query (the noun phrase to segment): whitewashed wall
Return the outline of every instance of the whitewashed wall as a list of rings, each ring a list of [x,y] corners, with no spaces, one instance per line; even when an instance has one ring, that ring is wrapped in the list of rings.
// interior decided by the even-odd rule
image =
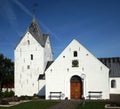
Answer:
[[[45,46],[44,53],[44,66],[46,67],[48,61],[52,61],[52,51],[50,41],[48,36]]]
[[[15,94],[19,96],[22,95],[28,95],[32,96],[33,94],[38,93],[38,78],[40,73],[41,75],[44,71],[44,50],[41,46],[32,36],[29,32],[27,32],[15,49],[14,51],[15,63]],[[31,53],[33,56],[33,60],[31,60]],[[30,68],[28,69],[27,67],[29,64]],[[28,44],[28,39],[30,42],[30,44]]]
[[[50,41],[48,36],[45,46],[44,51],[44,56],[43,54],[44,60],[44,67],[45,65],[44,69],[45,71],[46,66],[48,61],[52,61],[52,53]],[[38,87],[39,90],[38,95],[41,96],[45,96],[45,80],[39,80],[39,85],[38,83],[39,89]],[[44,71],[44,73],[45,73],[45,72]]]
[[[5,92],[6,90],[11,91],[11,90],[14,91],[14,88],[2,88],[2,92]]]
[[[120,78],[119,77],[115,77],[111,78],[110,76],[110,94],[120,94]],[[116,82],[116,87],[115,88],[111,88],[111,80],[115,80]]]
[[[39,80],[39,82],[38,86],[39,90],[38,95],[41,96],[45,96],[45,88],[46,84],[45,86],[45,80]]]
[[[88,91],[102,91],[102,99],[109,99],[109,69],[106,67],[96,58],[87,50],[77,41],[75,40],[73,40],[58,57],[51,66],[47,69],[46,74],[46,99],[50,99],[49,96],[50,96],[50,92],[60,92],[60,90],[63,94],[64,95],[62,99],[65,99],[67,96],[69,100],[70,98],[70,78],[75,75],[77,75],[84,79],[84,88],[83,96],[86,98],[88,98]],[[79,60],[79,67],[72,67],[72,60],[73,60],[75,59]],[[73,57],[73,52],[76,51],[78,52],[78,57]]]

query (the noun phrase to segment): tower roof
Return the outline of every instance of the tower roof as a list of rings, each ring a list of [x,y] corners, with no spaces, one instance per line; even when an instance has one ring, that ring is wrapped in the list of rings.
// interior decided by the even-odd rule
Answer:
[[[48,34],[42,34],[42,33],[36,20],[34,16],[32,20],[32,21],[29,26],[27,30],[28,31],[32,34],[32,35],[39,43],[43,48],[45,45],[46,40],[48,36]]]
[[[41,32],[38,24],[34,16],[32,20],[32,21],[28,27],[26,32],[30,32],[32,35],[42,47],[45,47],[45,44],[48,37],[48,34],[42,34],[42,32]],[[23,38],[26,33],[20,38],[20,39],[15,48],[16,50],[16,48]]]

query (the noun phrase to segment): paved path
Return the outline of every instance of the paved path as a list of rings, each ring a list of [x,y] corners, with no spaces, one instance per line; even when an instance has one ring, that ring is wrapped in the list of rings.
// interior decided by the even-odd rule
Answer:
[[[75,109],[76,106],[81,103],[81,100],[61,100],[60,103],[57,104],[47,109]]]
[[[21,100],[23,101],[15,102],[9,102],[9,105],[0,105],[0,106],[5,107],[9,107],[20,104],[20,103],[32,101],[30,100]]]

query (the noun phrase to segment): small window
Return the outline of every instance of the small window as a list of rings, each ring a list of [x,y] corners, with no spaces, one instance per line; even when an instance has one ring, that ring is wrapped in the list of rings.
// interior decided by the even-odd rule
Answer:
[[[77,57],[77,51],[74,51],[73,56],[76,57]]]
[[[65,58],[65,56],[62,57]]]
[[[27,41],[28,45],[30,45],[30,41],[28,39]]]
[[[27,69],[30,69],[30,65],[27,65]]]
[[[72,67],[79,67],[79,63],[78,60],[73,60],[72,63]]]
[[[31,60],[33,60],[33,54],[31,54]]]
[[[116,80],[111,80],[111,88],[116,88]]]

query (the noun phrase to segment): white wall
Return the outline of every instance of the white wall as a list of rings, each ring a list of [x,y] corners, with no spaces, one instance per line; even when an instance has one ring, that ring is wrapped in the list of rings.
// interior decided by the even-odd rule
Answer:
[[[28,95],[32,96],[33,94],[38,93],[38,80],[39,74],[43,74],[44,72],[44,51],[40,44],[35,40],[29,32],[27,32],[15,49],[14,51],[15,63],[15,94],[19,96],[22,95]],[[33,56],[33,60],[31,60],[31,53]],[[29,64],[30,68],[28,69],[27,67]],[[30,42],[30,44],[28,44],[28,39]]]
[[[48,36],[45,46],[44,53],[44,66],[46,66],[48,61],[52,61],[52,52],[49,38]]]
[[[44,69],[45,71],[46,66],[48,61],[52,61],[52,52],[49,38],[48,36],[47,38],[44,50],[44,56],[43,54],[44,60],[44,67],[45,65]],[[45,96],[45,80],[39,80],[39,86],[38,84],[39,88],[38,87],[39,90],[38,95],[41,96]]]
[[[11,90],[14,91],[14,88],[2,88],[2,92],[5,92],[6,90],[11,91]]]
[[[88,96],[88,91],[101,91],[103,92],[102,97],[102,99],[109,99],[109,69],[106,67],[96,58],[78,42],[75,40],[73,40],[58,57],[51,66],[47,69],[46,74],[46,99],[49,99],[50,92],[62,92],[64,96],[63,98],[64,100],[66,96],[67,97],[70,99],[70,78],[75,75],[77,75],[84,79],[84,91],[83,95],[86,99]],[[79,62],[79,67],[72,67],[72,60],[75,60],[76,58]],[[78,52],[78,56],[77,57],[73,57],[73,52],[76,51]]]
[[[45,80],[39,80],[38,88],[39,90],[38,95],[41,96],[45,96],[45,88],[46,84],[45,86]]]
[[[110,94],[120,94],[120,78],[118,77],[112,77],[114,78],[110,77]],[[116,87],[115,88],[111,88],[111,80],[115,80],[116,82]]]

